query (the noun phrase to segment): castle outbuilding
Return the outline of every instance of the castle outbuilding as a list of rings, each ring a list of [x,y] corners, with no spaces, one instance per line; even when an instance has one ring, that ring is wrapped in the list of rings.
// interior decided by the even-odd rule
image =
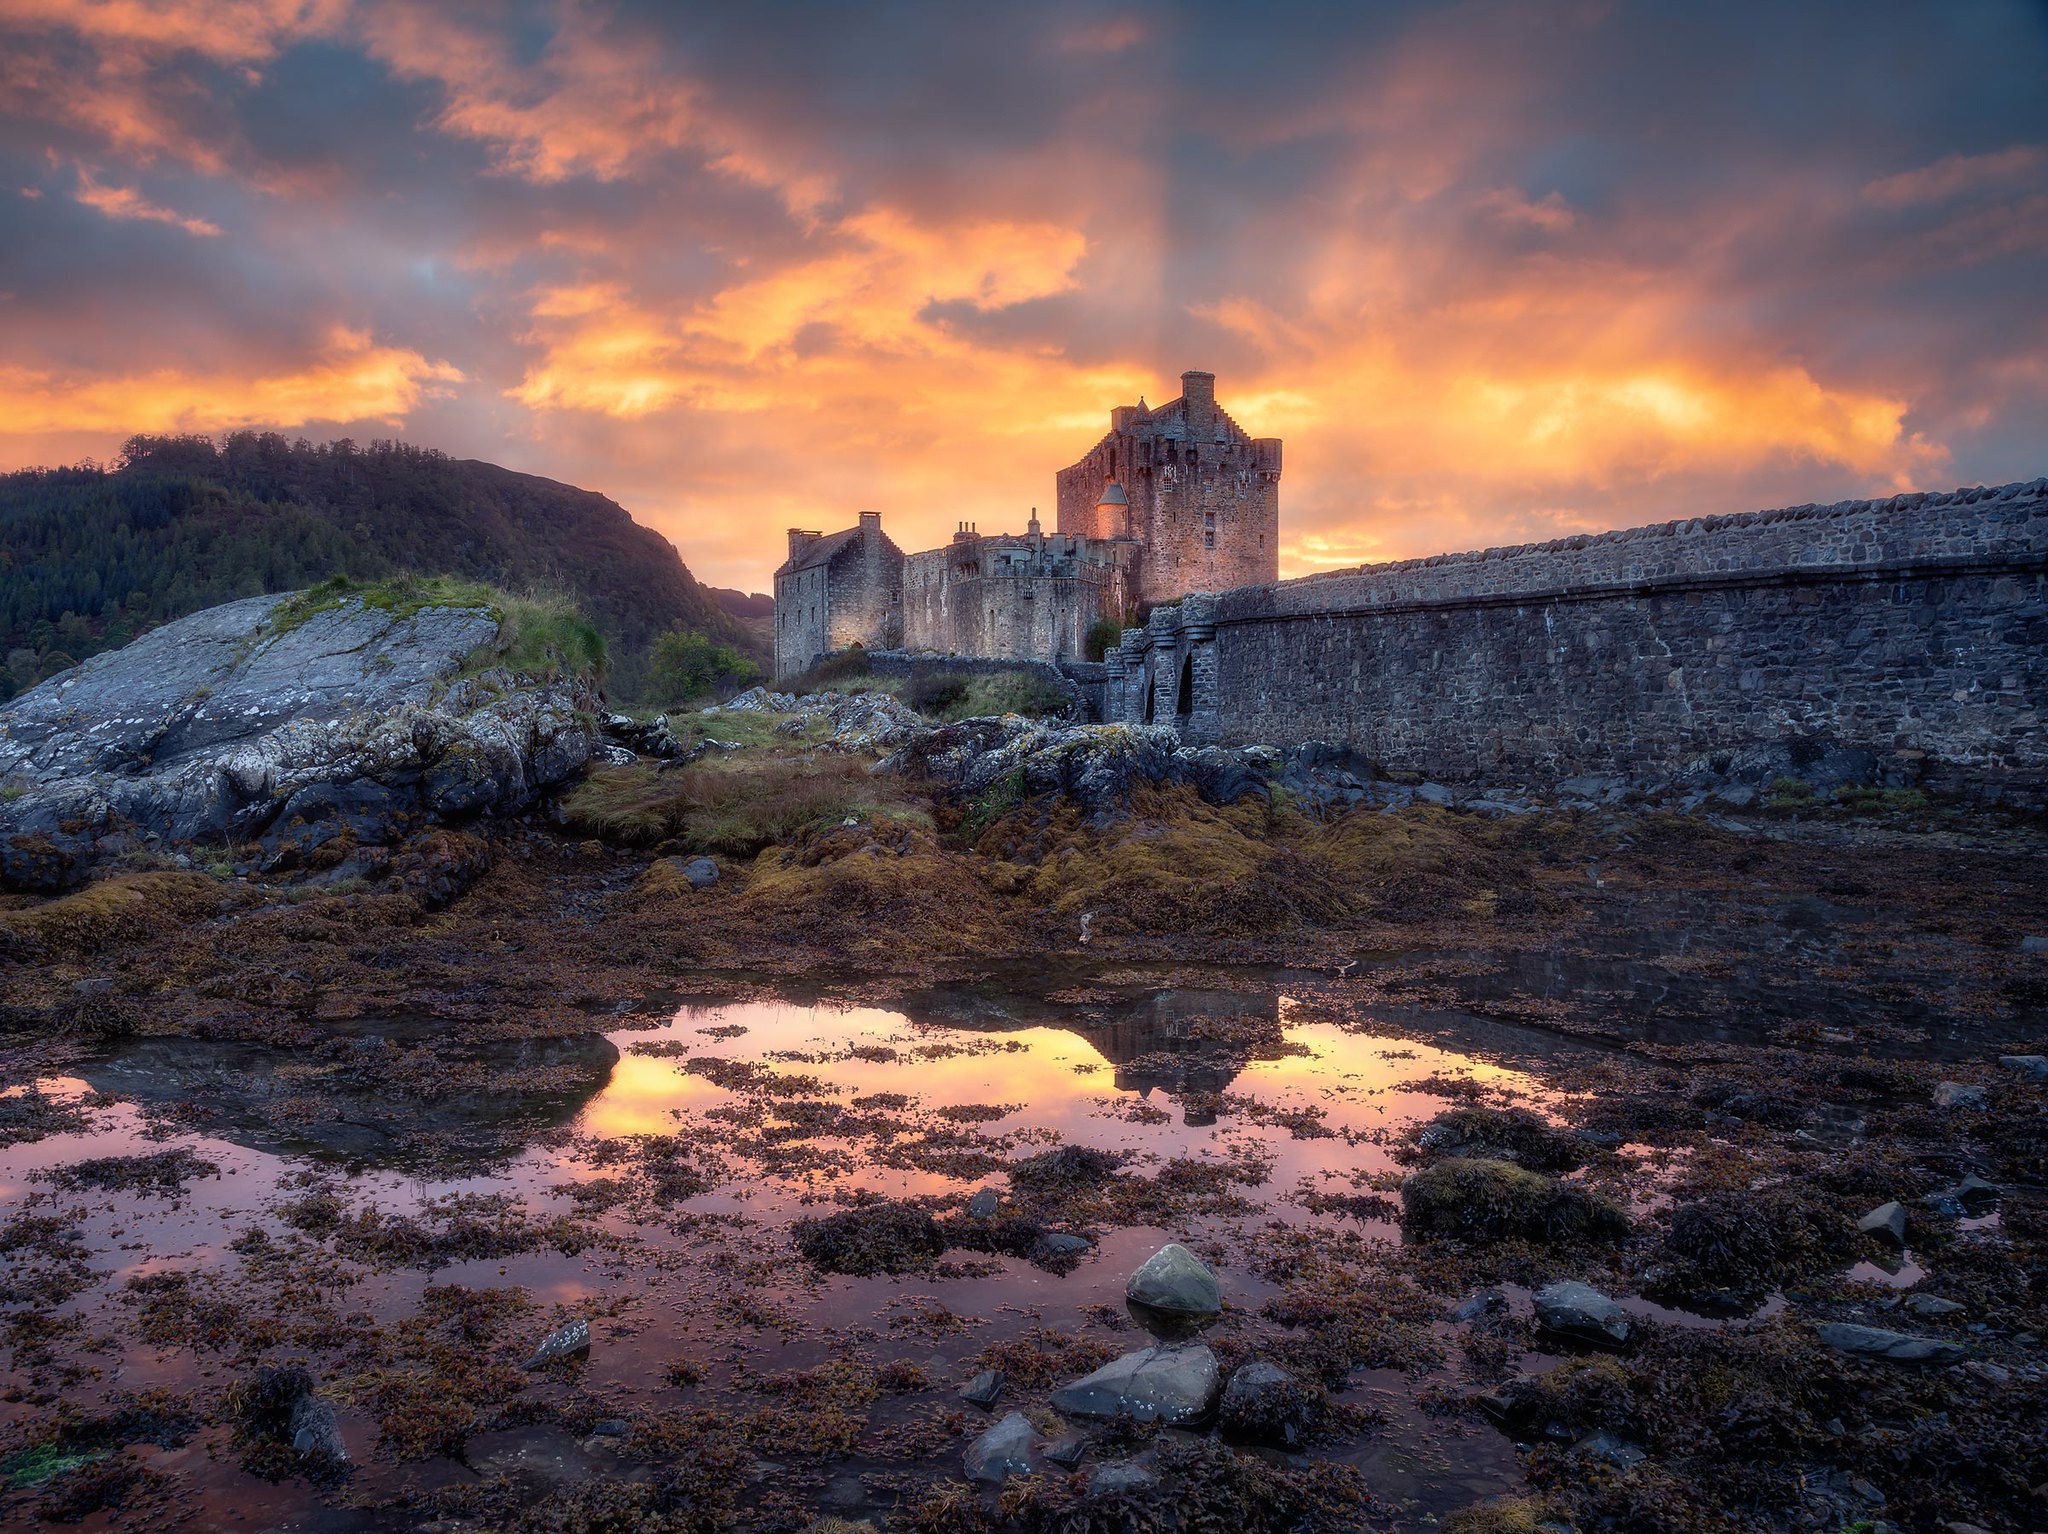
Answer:
[[[830,535],[791,529],[789,560],[775,574],[775,675],[793,676],[826,654],[853,644],[968,656],[1072,663],[1085,657],[1090,631],[1104,620],[1124,625],[1150,607],[1188,594],[1277,579],[1279,439],[1251,439],[1216,403],[1212,373],[1184,372],[1182,397],[1153,410],[1142,403],[1112,409],[1110,432],[1083,459],[1056,474],[1057,532],[1045,534],[1034,511],[1024,534],[985,534],[963,522],[947,546],[905,557],[881,530],[879,513],[862,513],[859,527]]]

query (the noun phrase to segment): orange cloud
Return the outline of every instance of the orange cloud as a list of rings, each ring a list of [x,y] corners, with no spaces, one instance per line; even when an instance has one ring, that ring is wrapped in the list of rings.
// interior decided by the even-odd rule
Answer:
[[[376,345],[366,333],[336,328],[323,354],[292,372],[253,375],[203,374],[173,368],[126,375],[66,376],[49,371],[0,363],[0,434],[19,437],[96,431],[117,438],[137,432],[215,431],[255,425],[289,428],[312,422],[378,421],[395,426],[440,384],[462,381],[463,374],[444,362],[431,362],[416,351]]]
[[[509,395],[532,408],[584,410],[631,419],[682,405],[717,411],[771,410],[844,388],[893,360],[914,367],[941,359],[964,363],[975,351],[928,314],[933,304],[960,302],[984,312],[1066,291],[1086,246],[1078,230],[994,221],[932,228],[892,210],[877,209],[846,220],[834,228],[831,253],[730,287],[673,321],[632,300],[620,282],[594,282],[553,287],[536,294],[531,307],[542,356]]]
[[[219,237],[223,232],[218,226],[205,219],[182,215],[171,209],[150,201],[137,188],[109,186],[98,183],[88,172],[81,170],[75,200],[111,218],[166,223],[199,237]]]

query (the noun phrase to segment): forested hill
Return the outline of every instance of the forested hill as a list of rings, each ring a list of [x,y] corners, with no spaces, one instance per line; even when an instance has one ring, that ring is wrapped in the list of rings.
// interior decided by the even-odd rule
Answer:
[[[6,658],[0,698],[95,651],[122,644],[147,627],[232,598],[311,585],[338,573],[368,580],[401,571],[485,580],[504,588],[563,591],[597,623],[611,645],[618,690],[632,694],[654,638],[681,628],[758,654],[759,636],[692,576],[671,544],[598,493],[392,441],[311,443],[248,431],[225,437],[136,437],[127,444],[120,466],[25,470],[0,476],[0,638]]]

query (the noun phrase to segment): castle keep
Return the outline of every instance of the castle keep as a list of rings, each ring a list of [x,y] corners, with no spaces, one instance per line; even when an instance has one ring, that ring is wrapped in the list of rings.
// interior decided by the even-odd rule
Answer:
[[[1279,439],[1252,439],[1216,404],[1214,375],[1193,370],[1182,375],[1182,397],[1153,410],[1141,402],[1112,410],[1110,432],[1080,461],[1056,474],[1057,532],[1045,535],[1034,510],[1024,534],[985,534],[963,523],[947,547],[904,556],[881,531],[879,513],[862,513],[859,527],[831,535],[791,529],[789,559],[776,573],[775,664],[778,678],[800,673],[823,655],[852,644],[943,654],[1063,662],[1085,658],[1090,630],[1105,620],[1118,627],[1151,606],[1197,592],[1277,579]]]

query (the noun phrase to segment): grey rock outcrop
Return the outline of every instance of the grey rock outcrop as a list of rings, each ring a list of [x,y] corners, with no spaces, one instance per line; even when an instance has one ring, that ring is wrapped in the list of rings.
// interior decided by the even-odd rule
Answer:
[[[1537,1319],[1544,1329],[1558,1335],[1595,1343],[1612,1345],[1626,1342],[1630,1334],[1630,1326],[1624,1310],[1614,1300],[1585,1284],[1575,1281],[1562,1281],[1548,1285],[1536,1292],[1533,1299]]]
[[[1958,1344],[1941,1339],[1902,1333],[1851,1323],[1830,1323],[1819,1326],[1817,1334],[1824,1345],[1851,1356],[1909,1366],[1930,1366],[1956,1363],[1968,1357],[1968,1350]]]
[[[1186,1426],[1202,1420],[1215,1404],[1221,1387],[1220,1367],[1214,1353],[1202,1344],[1161,1345],[1124,1355],[1052,1394],[1051,1404],[1067,1416],[1109,1421],[1126,1415],[1139,1422],[1157,1422],[1170,1426]]]
[[[1220,1284],[1215,1273],[1183,1246],[1171,1242],[1161,1248],[1135,1270],[1126,1284],[1126,1299],[1163,1316],[1181,1320],[1202,1320],[1221,1314]]]
[[[498,618],[481,608],[427,608],[411,613],[384,611],[350,597],[304,616],[279,616],[284,597],[265,596],[224,604],[164,626],[119,650],[93,657],[0,707],[0,778],[13,794],[0,804],[0,883],[46,891],[80,881],[96,860],[145,842],[263,844],[266,861],[282,868],[338,837],[381,843],[418,824],[523,808],[543,789],[579,773],[600,747],[597,699],[575,683],[538,681],[496,670],[460,675],[499,636]]]

